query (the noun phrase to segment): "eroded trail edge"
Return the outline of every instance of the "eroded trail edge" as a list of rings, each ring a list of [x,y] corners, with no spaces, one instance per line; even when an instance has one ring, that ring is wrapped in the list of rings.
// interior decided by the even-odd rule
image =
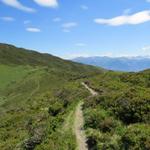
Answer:
[[[93,97],[98,95],[98,93],[88,86],[86,83],[82,82],[81,84],[90,92]]]

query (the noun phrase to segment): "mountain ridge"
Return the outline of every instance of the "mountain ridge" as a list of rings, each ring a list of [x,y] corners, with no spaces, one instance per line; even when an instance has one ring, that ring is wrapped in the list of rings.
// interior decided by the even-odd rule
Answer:
[[[65,60],[47,53],[42,53],[32,50],[28,50],[24,48],[19,48],[13,45],[9,44],[0,43],[0,62],[1,64],[12,65],[21,65],[38,66],[42,66],[47,67],[45,66],[55,69],[64,70],[69,72],[71,71],[77,73],[83,73],[87,71],[91,72],[90,71],[90,69],[99,70],[99,71],[101,70],[96,67],[95,67],[88,65],[84,65],[79,63],[75,63],[69,60]]]
[[[79,57],[72,59],[75,62],[79,62],[79,63],[91,65],[104,68],[110,70],[119,71],[132,72],[136,72],[144,70],[150,68],[150,57],[148,56],[143,56],[127,57],[115,57],[99,56],[95,56],[91,57]]]

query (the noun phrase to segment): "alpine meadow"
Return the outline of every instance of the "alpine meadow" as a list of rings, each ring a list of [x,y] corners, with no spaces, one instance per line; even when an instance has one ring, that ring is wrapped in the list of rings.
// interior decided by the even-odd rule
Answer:
[[[133,2],[129,0],[103,0],[99,1],[83,0],[70,1],[64,0],[33,0],[29,1],[17,0],[0,0],[0,150],[150,150],[150,45],[150,1],[146,0],[137,0]]]

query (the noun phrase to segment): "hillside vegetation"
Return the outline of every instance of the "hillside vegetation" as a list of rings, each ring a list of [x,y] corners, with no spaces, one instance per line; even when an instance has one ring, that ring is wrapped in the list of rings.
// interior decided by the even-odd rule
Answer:
[[[94,70],[95,71],[100,71],[96,68],[85,65],[82,65],[78,63],[72,63],[74,62],[64,60],[57,57],[55,57],[49,54],[42,54],[31,50],[27,50],[22,48],[18,48],[14,46],[6,44],[0,44],[0,64],[11,65],[16,65],[14,66],[20,65],[31,66],[35,67],[36,66],[40,66],[49,67],[51,70],[56,71],[63,72],[61,73],[70,72],[71,74],[75,73],[83,75],[92,74]]]
[[[77,143],[82,143],[86,145],[85,141],[78,142],[77,138],[77,132],[80,136],[81,132],[85,131],[86,137],[80,139],[87,139],[87,144],[90,150],[150,150],[150,70],[146,70],[138,73],[125,73],[108,71],[94,67],[68,61],[53,56],[48,54],[43,54],[33,51],[15,47],[15,46],[4,44],[0,44],[0,150],[75,150],[83,145],[77,145]],[[82,125],[84,120],[85,120],[83,130],[77,128]],[[79,118],[81,125],[77,123]],[[77,126],[76,128],[74,125],[74,121]],[[78,132],[72,131],[77,129]],[[94,93],[91,95],[90,91]]]
[[[79,101],[88,95],[87,91],[81,86],[77,79],[85,78],[89,76],[102,72],[102,71],[96,68],[90,66],[86,66],[68,61],[63,60],[59,58],[46,54],[41,54],[37,52],[27,50],[13,46],[4,44],[0,44],[0,121],[0,149],[5,150],[23,149],[30,150],[34,149],[39,150],[43,149],[46,150],[52,150],[57,149],[65,150],[76,149],[76,142],[75,137],[72,132],[70,128],[65,129],[65,133],[61,131],[64,125],[67,120],[65,119],[72,110],[76,106]]]
[[[150,69],[142,72],[136,73],[126,73],[108,72],[91,78],[85,81],[90,87],[99,93],[97,97],[90,97],[86,99],[84,105],[85,127],[88,139],[88,144],[90,149],[95,150],[149,150],[150,148]]]

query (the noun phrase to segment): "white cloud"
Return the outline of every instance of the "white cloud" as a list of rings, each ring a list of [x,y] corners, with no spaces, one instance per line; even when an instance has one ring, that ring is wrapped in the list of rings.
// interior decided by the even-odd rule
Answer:
[[[131,25],[135,25],[150,21],[150,11],[148,10],[144,10],[146,11],[142,11],[131,15],[124,15],[115,17],[110,19],[106,19],[100,18],[94,20],[94,22],[100,24],[104,24],[112,26],[119,26],[128,24]]]
[[[86,10],[90,9],[87,7],[89,6],[83,5],[79,6],[82,8],[80,9]]]
[[[9,22],[15,21],[16,20],[12,17],[0,17],[1,20]]]
[[[53,19],[53,22],[60,22],[61,20],[61,18],[57,17]]]
[[[79,57],[90,57],[91,55],[87,53],[82,52],[78,53],[75,53],[67,54],[61,57],[68,60],[69,59],[73,59]]]
[[[76,46],[83,47],[87,45],[84,43],[76,43]]]
[[[9,6],[22,10],[28,12],[35,12],[35,10],[31,8],[27,7],[23,5],[17,0],[1,0],[3,3]]]
[[[146,46],[142,48],[143,49],[141,50],[145,52],[150,51],[150,46]]]
[[[65,23],[61,26],[64,28],[72,28],[77,26],[78,24],[75,22],[67,22],[69,23]]]
[[[25,31],[32,32],[40,32],[42,31],[38,28],[30,27],[25,29],[27,30]]]
[[[54,7],[54,8],[58,6],[58,4],[57,0],[34,0],[34,2],[35,2],[39,5],[46,7]]]

